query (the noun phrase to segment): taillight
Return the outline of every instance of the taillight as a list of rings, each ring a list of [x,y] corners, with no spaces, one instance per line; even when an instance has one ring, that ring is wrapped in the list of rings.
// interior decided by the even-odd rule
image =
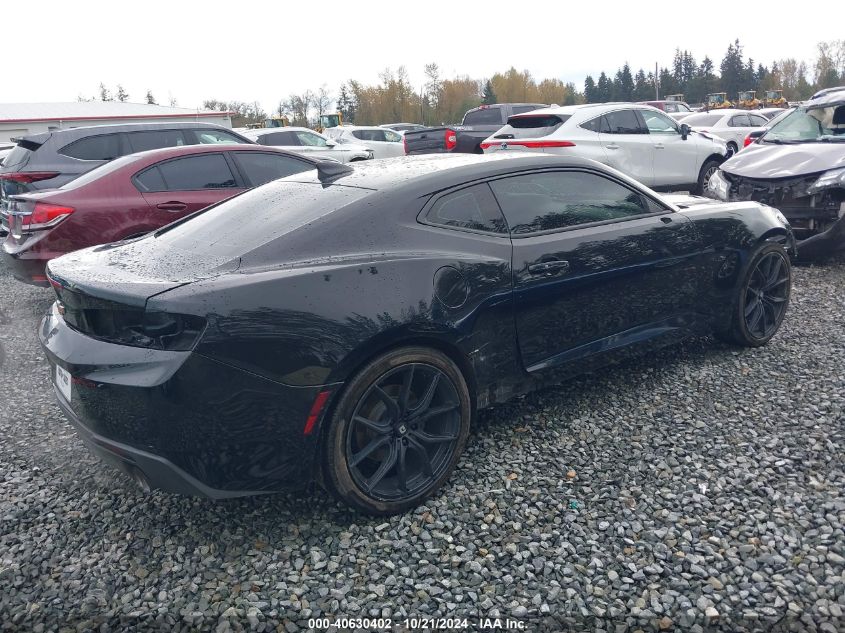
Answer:
[[[755,139],[750,134],[745,137],[743,144],[743,147],[747,147],[749,145],[754,142]]]
[[[403,141],[404,153],[407,154],[408,152],[408,145],[406,136],[403,133]]]
[[[72,214],[75,209],[68,206],[52,204],[43,202],[11,198],[8,208],[3,212],[13,237],[18,238],[25,234],[54,227]]]
[[[36,202],[31,212],[27,213],[14,213],[20,216],[20,225],[23,232],[46,229],[55,226],[75,211],[73,207],[50,204],[41,202]]]
[[[503,141],[484,142],[479,146],[483,149],[505,145],[506,147],[517,146],[528,148],[547,148],[570,147],[576,146],[574,142],[560,140],[536,141],[503,140]]]
[[[457,135],[455,131],[450,129],[446,129],[445,134],[445,147],[447,151],[449,151],[455,148],[457,144]]]
[[[60,172],[10,172],[8,173],[0,173],[0,180],[8,180],[26,184],[38,181],[47,180],[58,176]]]

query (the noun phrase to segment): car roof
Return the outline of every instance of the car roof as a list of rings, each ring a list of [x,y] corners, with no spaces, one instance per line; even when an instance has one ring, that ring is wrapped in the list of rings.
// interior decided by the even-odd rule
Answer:
[[[822,108],[837,105],[845,104],[845,87],[839,87],[841,88],[829,89],[826,91],[820,91],[815,98],[812,99],[805,103],[803,107],[810,109]]]
[[[402,185],[417,181],[433,190],[451,187],[455,183],[493,176],[517,170],[556,167],[587,167],[608,171],[607,167],[589,159],[516,151],[504,153],[488,154],[434,154],[396,157],[390,160],[374,161],[362,161],[348,166],[348,172],[330,182],[335,184],[376,190],[397,189]],[[325,184],[320,178],[318,172],[304,172],[287,178],[293,181]]]
[[[241,132],[241,134],[250,138],[256,138],[265,134],[289,131],[296,132],[306,131],[318,134],[316,131],[306,127],[292,126],[284,126],[286,127],[272,128],[259,128],[248,130],[244,132]]]
[[[562,106],[553,106],[542,108],[528,112],[515,114],[509,118],[517,118],[535,116],[540,114],[567,115],[571,116],[580,113],[587,113],[591,114],[623,109],[650,109],[660,111],[652,106],[642,103],[620,102],[608,102],[604,103],[581,104]]]
[[[217,124],[195,121],[197,122],[166,122],[132,123],[85,126],[56,130],[35,134],[22,136],[21,139],[42,144],[49,139],[54,139],[58,142],[68,142],[91,136],[124,132],[165,130],[174,129],[195,129],[199,128],[220,129],[232,132],[230,128]]]

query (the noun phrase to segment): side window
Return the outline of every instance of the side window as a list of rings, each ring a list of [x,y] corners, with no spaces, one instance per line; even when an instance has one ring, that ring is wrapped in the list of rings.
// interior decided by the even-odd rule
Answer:
[[[741,115],[736,115],[730,119],[729,123],[729,127],[749,127],[750,123],[747,115],[743,114],[739,114]]]
[[[138,174],[134,179],[137,187],[142,193],[165,191],[167,188],[162,177],[158,166],[153,166]]]
[[[749,113],[748,117],[750,121],[750,126],[755,127],[768,126],[768,121],[763,117],[758,115],[750,114]]]
[[[198,129],[193,131],[198,144],[223,144],[232,143],[241,144],[245,141],[234,135],[223,130],[209,129]]]
[[[437,199],[428,212],[425,217],[426,222],[437,225],[498,233],[507,233],[507,227],[496,202],[487,183],[482,183],[447,194]]]
[[[127,134],[132,152],[138,152],[162,148],[182,146],[187,144],[182,130],[161,130],[137,132],[132,132]]]
[[[59,153],[66,156],[83,160],[112,160],[122,155],[120,139],[119,134],[106,134],[104,135],[91,136],[73,142],[59,150]]]
[[[587,130],[598,133],[600,131],[602,116],[600,116],[589,120],[580,124],[580,127]]]
[[[185,191],[211,189],[232,188],[238,186],[226,160],[222,154],[203,154],[164,162],[157,165],[167,191]]]
[[[305,171],[314,168],[310,163],[287,156],[260,152],[252,152],[240,151],[231,153],[238,167],[252,186],[258,186],[276,179]]]
[[[675,113],[679,111],[677,104],[670,102],[664,104],[664,111],[667,112]]]
[[[628,109],[604,114],[609,128],[608,133],[615,134],[636,134],[647,133],[647,131],[641,127],[638,119],[634,110]]]
[[[646,124],[649,134],[679,134],[677,125],[671,117],[667,116],[660,112],[649,110],[641,110],[640,112]]]
[[[649,200],[639,193],[602,175],[580,171],[561,171],[529,174],[505,178],[491,182],[491,187],[502,209],[512,234],[516,235],[567,228],[590,223],[621,219],[661,211],[659,207],[652,206]]]
[[[499,107],[487,107],[480,109],[471,111],[466,113],[463,120],[463,125],[502,125],[502,115]]]
[[[399,134],[391,130],[384,130],[383,134],[384,136],[384,140],[388,142],[401,142],[403,137]]]
[[[278,132],[265,134],[259,137],[258,140],[259,144],[274,146],[297,146],[301,145],[296,135],[292,132],[288,131],[289,132]]]
[[[304,146],[321,147],[326,147],[327,145],[325,139],[318,135],[313,133],[300,131],[294,133],[299,140],[299,144]]]

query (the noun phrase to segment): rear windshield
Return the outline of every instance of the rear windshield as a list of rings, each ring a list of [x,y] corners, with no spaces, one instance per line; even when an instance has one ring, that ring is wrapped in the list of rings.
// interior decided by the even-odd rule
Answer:
[[[693,114],[683,118],[684,123],[690,126],[711,126],[716,124],[719,120],[723,118],[724,114]]]
[[[499,125],[502,123],[500,109],[497,107],[490,107],[467,112],[463,120],[463,125]]]
[[[12,149],[11,153],[7,156],[3,162],[3,168],[9,168],[16,167],[26,163],[32,151],[19,144]]]
[[[528,116],[524,115],[510,117],[506,126],[496,133],[495,138],[500,138],[504,139],[513,138],[536,138],[546,136],[552,133],[556,130],[572,116],[570,115],[542,115]]]
[[[164,246],[191,253],[208,254],[228,259],[240,256],[287,233],[316,220],[321,217],[368,195],[373,190],[337,185],[326,187],[316,183],[289,182],[281,180],[256,188],[210,208],[184,222],[178,223],[158,233],[155,239]]]

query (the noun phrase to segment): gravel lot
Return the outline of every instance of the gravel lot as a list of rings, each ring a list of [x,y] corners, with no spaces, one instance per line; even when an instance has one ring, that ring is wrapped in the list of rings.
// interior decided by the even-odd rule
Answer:
[[[307,630],[310,616],[439,616],[468,617],[471,631],[478,628],[477,615],[519,618],[528,630],[827,631],[845,630],[845,299],[845,261],[796,271],[792,306],[780,333],[766,349],[740,351],[703,339],[536,394],[482,415],[452,483],[427,506],[405,516],[376,521],[349,512],[319,490],[218,503],[157,493],[146,495],[88,454],[58,410],[34,331],[39,314],[50,304],[51,292],[19,285],[0,267],[0,630],[33,631],[78,630]]]

